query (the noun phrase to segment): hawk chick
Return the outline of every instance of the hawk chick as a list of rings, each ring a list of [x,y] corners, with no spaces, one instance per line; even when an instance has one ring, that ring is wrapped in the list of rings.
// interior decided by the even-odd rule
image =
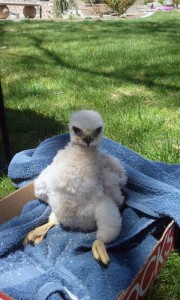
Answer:
[[[112,241],[119,235],[121,228],[121,216],[119,210],[123,203],[124,199],[121,189],[126,183],[127,179],[124,170],[117,159],[109,155],[102,153],[98,147],[102,141],[104,125],[101,116],[95,111],[87,110],[83,110],[73,114],[69,124],[70,138],[70,142],[64,149],[59,151],[50,165],[45,169],[42,172],[34,182],[35,193],[36,197],[47,202],[50,206],[52,211],[48,223],[37,228],[28,234],[25,240],[26,243],[30,241],[37,243],[41,241],[49,228],[55,225],[62,225],[72,230],[89,231],[97,230],[96,237],[97,240],[93,243],[92,248],[93,254],[96,259],[108,265],[109,259],[104,243],[108,243]]]

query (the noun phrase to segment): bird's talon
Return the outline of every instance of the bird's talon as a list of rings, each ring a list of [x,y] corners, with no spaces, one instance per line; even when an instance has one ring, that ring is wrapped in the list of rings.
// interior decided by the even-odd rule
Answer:
[[[23,245],[32,244],[39,244],[44,238],[46,234],[51,227],[55,225],[54,223],[50,222],[49,222],[45,224],[36,228],[28,233],[26,237],[25,237],[23,241]]]
[[[103,241],[99,240],[95,240],[92,246],[92,250],[94,258],[100,262],[101,262],[105,265],[108,265],[109,261],[110,262],[108,254]]]

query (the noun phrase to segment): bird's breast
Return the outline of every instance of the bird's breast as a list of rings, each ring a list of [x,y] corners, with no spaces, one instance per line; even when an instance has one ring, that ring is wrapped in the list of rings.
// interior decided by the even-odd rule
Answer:
[[[71,199],[71,201],[66,200],[62,206],[61,211],[58,215],[61,226],[62,225],[70,229],[86,231],[95,230],[96,226],[95,215],[95,207],[94,203],[88,203],[86,200],[88,199],[82,199],[75,197],[73,198],[75,199]]]

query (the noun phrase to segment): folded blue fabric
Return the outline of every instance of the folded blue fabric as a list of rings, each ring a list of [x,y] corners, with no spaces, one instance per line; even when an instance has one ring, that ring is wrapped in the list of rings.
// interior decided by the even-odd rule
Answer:
[[[111,262],[108,268],[104,268],[93,259],[91,251],[91,246],[95,238],[95,232],[90,233],[86,233],[67,231],[57,225],[49,231],[45,239],[39,244],[34,246],[30,245],[23,247],[21,242],[26,232],[22,227],[30,229],[32,223],[43,222],[48,215],[47,206],[36,200],[28,203],[19,218],[16,218],[3,225],[0,232],[0,239],[6,247],[1,247],[0,274],[0,284],[1,290],[16,299],[32,300],[39,299],[95,299],[99,300],[103,299],[115,299],[119,291],[128,287],[128,286],[141,267],[156,244],[155,238],[151,235],[145,236],[141,243],[135,245],[131,243],[131,237],[141,228],[153,223],[154,221],[145,217],[141,217],[131,209],[127,208],[123,213],[123,220],[122,231],[115,243],[115,248],[112,243],[108,247]],[[17,239],[14,243],[14,250],[11,241],[13,234]],[[126,242],[129,230],[131,231],[129,244]],[[9,227],[12,222],[13,228]],[[116,249],[118,243],[120,248]],[[124,241],[126,247],[123,248]]]
[[[15,186],[19,188],[25,185],[35,179],[44,168],[51,163],[58,150],[64,148],[69,141],[69,134],[63,134],[61,135],[55,136],[44,141],[35,149],[26,150],[18,153],[14,157],[9,165],[8,174]]]
[[[174,165],[151,161],[146,159],[129,149],[109,139],[105,138],[104,137],[102,145],[102,150],[118,158],[124,166],[127,172],[128,178],[128,201],[125,203],[129,206],[157,217],[160,216],[168,216],[176,221],[179,226],[180,224],[180,212],[179,208],[180,204],[180,165]],[[48,139],[42,143],[35,149],[21,152],[13,158],[10,164],[8,174],[14,183],[16,187],[21,187],[36,178],[41,171],[52,161],[58,150],[63,148],[69,141],[69,134],[62,134]]]
[[[111,262],[108,268],[104,268],[92,258],[91,245],[95,238],[95,233],[85,233],[68,231],[58,226],[50,229],[45,239],[38,246],[29,245],[22,247],[22,241],[27,232],[46,221],[50,212],[49,206],[37,200],[29,202],[24,208],[21,215],[0,226],[0,276],[0,289],[17,299],[46,299],[50,300],[63,299],[91,299],[96,300],[115,299],[119,291],[127,288],[130,283],[142,266],[157,242],[153,234],[168,218],[173,219],[180,225],[180,192],[179,188],[180,170],[180,165],[173,165],[147,160],[134,152],[119,144],[104,137],[101,149],[117,157],[126,168],[128,177],[126,208],[123,212],[123,224],[121,233],[115,241],[107,246]],[[21,187],[31,181],[51,162],[57,151],[65,146],[69,140],[69,134],[64,134],[47,139],[36,148],[18,153],[13,159],[9,167],[9,176],[17,187]]]

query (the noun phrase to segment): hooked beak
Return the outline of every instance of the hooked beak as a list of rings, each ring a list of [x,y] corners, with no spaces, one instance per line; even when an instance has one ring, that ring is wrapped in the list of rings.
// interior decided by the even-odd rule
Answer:
[[[83,141],[87,144],[88,148],[92,140],[91,136],[87,135],[89,136],[87,136],[82,140],[85,140]]]

